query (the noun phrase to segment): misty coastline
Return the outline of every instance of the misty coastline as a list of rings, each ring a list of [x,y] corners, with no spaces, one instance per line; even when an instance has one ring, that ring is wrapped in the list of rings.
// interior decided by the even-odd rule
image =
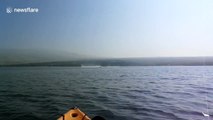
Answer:
[[[24,67],[31,66],[29,67],[38,66],[68,66],[73,67],[92,66],[98,66],[102,67],[109,66],[212,66],[213,64],[213,57],[158,57],[154,58],[120,58],[102,59],[93,59],[79,60],[61,61],[40,62],[36,62],[17,64],[1,64],[0,67]]]

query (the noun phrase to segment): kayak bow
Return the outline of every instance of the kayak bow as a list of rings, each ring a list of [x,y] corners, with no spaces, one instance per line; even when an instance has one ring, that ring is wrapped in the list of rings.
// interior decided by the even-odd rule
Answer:
[[[71,108],[68,112],[64,114],[59,118],[57,119],[60,120],[91,120],[89,117],[78,108],[74,107],[76,108]]]

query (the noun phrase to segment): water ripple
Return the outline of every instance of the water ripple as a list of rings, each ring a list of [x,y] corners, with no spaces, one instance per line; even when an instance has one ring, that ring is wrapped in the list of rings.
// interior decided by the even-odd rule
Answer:
[[[86,69],[67,67],[46,67],[36,68],[30,67],[24,68],[0,68],[0,119],[9,120],[45,120],[56,119],[63,113],[73,106],[77,106],[80,108],[90,116],[100,115],[109,120],[190,120],[203,120],[204,118],[201,112],[207,112],[207,103],[208,105],[209,113],[213,113],[213,91],[211,77],[212,79],[211,71],[213,71],[213,67],[174,67],[165,67],[106,67],[95,69]],[[207,72],[205,79],[201,76],[206,72]]]

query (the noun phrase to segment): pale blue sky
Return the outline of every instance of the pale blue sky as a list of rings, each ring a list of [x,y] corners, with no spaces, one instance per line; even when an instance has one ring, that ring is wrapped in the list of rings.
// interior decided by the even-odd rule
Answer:
[[[44,0],[15,0],[1,0],[0,5],[0,48],[19,48],[44,49],[68,51],[80,54],[105,57],[143,57],[188,56],[213,56],[213,0]],[[5,10],[7,6],[14,7],[36,7],[40,9],[39,13],[15,13],[7,14]]]

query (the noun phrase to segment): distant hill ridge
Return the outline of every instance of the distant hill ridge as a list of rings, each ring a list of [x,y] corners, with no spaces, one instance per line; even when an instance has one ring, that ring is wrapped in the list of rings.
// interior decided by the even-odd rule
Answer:
[[[86,59],[89,57],[87,56],[80,55],[78,54],[61,51],[46,50],[42,50],[24,49],[0,49],[0,65],[11,65],[18,64],[35,63],[42,62],[59,61],[76,60],[82,59]]]
[[[117,58],[99,59],[94,57],[90,57],[85,55],[81,55],[73,53],[61,51],[48,50],[44,50],[22,49],[0,49],[0,66],[75,66],[88,65],[109,66],[168,66],[183,65],[187,66],[206,65],[213,65],[213,57],[157,57],[137,58]]]
[[[160,57],[158,58],[130,58],[104,59],[92,59],[82,60],[64,61],[46,62],[29,63],[25,64],[17,64],[11,66],[79,66],[79,67],[83,65],[94,66],[208,66],[213,65],[213,57]]]

